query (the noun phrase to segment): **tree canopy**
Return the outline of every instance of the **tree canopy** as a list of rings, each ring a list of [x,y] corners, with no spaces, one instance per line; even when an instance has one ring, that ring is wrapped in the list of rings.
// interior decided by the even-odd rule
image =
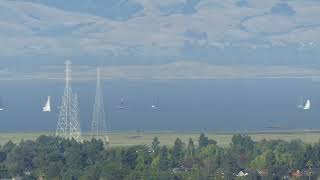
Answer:
[[[226,147],[219,146],[216,141],[205,136],[205,134],[201,132],[198,142],[198,147],[190,137],[186,145],[180,138],[177,138],[172,146],[161,146],[158,137],[155,137],[149,146],[145,145],[122,147],[114,147],[104,148],[103,141],[94,139],[80,143],[74,140],[70,140],[49,136],[41,136],[34,141],[28,140],[15,144],[10,141],[0,147],[0,178],[8,178],[18,176],[28,179],[77,179],[81,180],[88,179],[200,179],[242,179],[237,175],[240,171],[248,173],[247,177],[251,179],[256,179],[260,176],[276,177],[280,179],[287,176],[292,176],[297,170],[303,172],[301,176],[311,175],[314,180],[318,177],[318,171],[313,169],[320,168],[320,142],[315,144],[307,144],[299,140],[293,140],[289,142],[278,140],[264,140],[257,142],[253,141],[249,135],[236,134],[232,137],[230,145]]]

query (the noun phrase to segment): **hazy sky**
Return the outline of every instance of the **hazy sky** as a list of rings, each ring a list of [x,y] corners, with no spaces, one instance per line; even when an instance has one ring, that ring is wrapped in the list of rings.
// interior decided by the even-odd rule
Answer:
[[[291,68],[316,69],[320,67],[319,59],[320,41],[320,2],[316,0],[80,0],[0,0],[0,74],[8,76],[14,72],[40,72],[43,66],[62,65],[66,58],[71,58],[75,65],[88,65],[103,64],[107,66],[113,65],[140,66],[151,65],[168,66],[173,65],[171,69],[182,62],[201,64],[204,68],[209,65],[216,66],[252,66],[256,67],[273,66],[283,66]],[[196,71],[190,67],[186,73],[193,77]],[[204,73],[203,77],[209,75]]]

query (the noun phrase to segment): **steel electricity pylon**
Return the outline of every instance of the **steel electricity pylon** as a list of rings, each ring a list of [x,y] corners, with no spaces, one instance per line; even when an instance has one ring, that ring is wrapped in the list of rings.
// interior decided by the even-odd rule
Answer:
[[[102,91],[100,73],[100,68],[97,68],[97,75],[96,94],[95,99],[93,116],[92,125],[91,137],[96,139],[100,139],[103,140],[104,143],[108,143],[109,141],[109,139],[107,133],[105,115],[104,105]]]
[[[64,94],[62,97],[62,103],[59,116],[58,123],[56,131],[56,136],[59,136],[68,139],[73,139],[77,141],[78,142],[82,142],[80,127],[79,118],[78,99],[77,94],[72,93],[71,83],[70,85],[71,77],[71,61],[67,60],[65,63],[65,85]]]

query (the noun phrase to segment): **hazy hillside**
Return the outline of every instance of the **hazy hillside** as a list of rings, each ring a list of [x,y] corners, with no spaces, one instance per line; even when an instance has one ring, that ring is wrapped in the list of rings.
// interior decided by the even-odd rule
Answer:
[[[311,66],[318,65],[320,34],[320,20],[314,17],[320,16],[320,3],[313,0],[300,1],[296,0],[289,1],[271,0],[267,1],[249,0],[166,0],[162,1],[154,0],[85,0],[81,1],[71,0],[67,1],[59,0],[5,0],[0,2],[0,38],[1,42],[0,49],[1,59],[6,67],[18,64],[26,68],[31,61],[35,64],[61,64],[67,56],[81,64],[94,64],[98,63],[109,64],[162,64],[180,60],[202,61],[214,64],[268,65]]]

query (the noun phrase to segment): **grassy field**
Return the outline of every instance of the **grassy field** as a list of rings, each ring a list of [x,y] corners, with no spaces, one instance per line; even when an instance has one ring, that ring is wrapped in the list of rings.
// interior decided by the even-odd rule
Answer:
[[[115,132],[109,134],[110,142],[110,146],[119,146],[142,145],[151,145],[152,139],[156,136],[159,138],[161,145],[173,145],[175,139],[178,137],[183,140],[186,144],[190,137],[197,143],[200,132],[137,132]],[[252,132],[247,134],[251,136],[253,140],[258,141],[265,139],[269,140],[272,139],[279,139],[289,141],[295,139],[300,139],[307,143],[315,143],[319,141],[320,137],[320,132],[307,132],[303,131],[301,132]],[[4,145],[7,141],[11,140],[16,143],[20,142],[22,140],[34,140],[41,135],[54,135],[54,133],[42,133],[39,132],[35,133],[0,133],[0,145]],[[231,140],[233,133],[211,133],[209,132],[205,135],[217,141],[219,145],[224,146],[228,146]],[[90,136],[87,134],[83,136],[85,140],[90,140]]]

